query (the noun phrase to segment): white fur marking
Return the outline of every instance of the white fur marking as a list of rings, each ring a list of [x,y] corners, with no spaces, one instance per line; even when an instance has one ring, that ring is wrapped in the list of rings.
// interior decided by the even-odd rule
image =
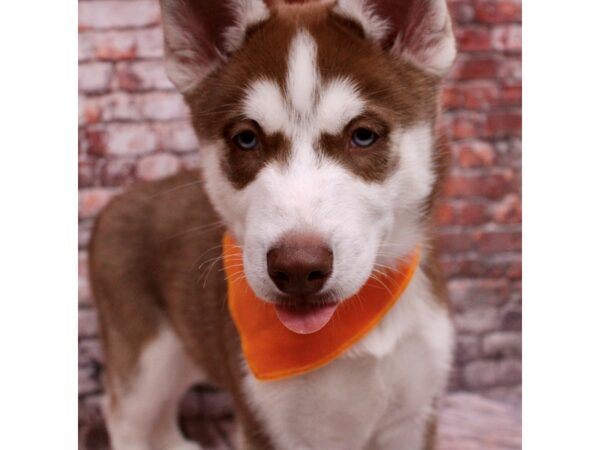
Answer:
[[[319,79],[316,64],[316,43],[307,31],[303,30],[296,35],[292,41],[288,59],[287,92],[292,107],[301,114],[308,114],[314,106],[315,95]]]
[[[364,107],[364,103],[359,94],[357,87],[348,78],[339,78],[332,81],[323,89],[317,113],[317,123],[321,130],[327,133],[334,134],[340,133],[348,122],[363,112]]]
[[[109,430],[113,450],[148,450],[156,448],[191,450],[200,450],[199,446],[184,439],[177,425],[176,416],[180,398],[191,384],[200,381],[203,377],[187,356],[179,339],[168,326],[164,325],[157,337],[145,347],[141,355],[138,366],[125,385],[119,385],[116,379],[111,386],[111,390],[118,400],[115,405],[108,404],[105,412]]]
[[[271,134],[284,129],[288,123],[287,118],[288,114],[286,107],[284,98],[278,85],[273,81],[262,79],[253,83],[247,92],[244,104],[244,114],[249,118],[254,120],[259,123],[266,133]]]

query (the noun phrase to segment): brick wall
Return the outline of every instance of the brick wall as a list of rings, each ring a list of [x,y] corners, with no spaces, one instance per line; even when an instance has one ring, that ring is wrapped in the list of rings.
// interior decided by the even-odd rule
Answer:
[[[459,332],[456,367],[451,388],[481,391],[498,396],[516,396],[521,391],[521,202],[520,198],[521,152],[521,0],[450,0],[460,52],[457,62],[447,81],[443,97],[445,107],[444,126],[450,142],[452,165],[439,213],[442,262],[448,277]],[[197,163],[195,138],[187,123],[185,106],[165,75],[162,62],[162,43],[158,2],[153,0],[82,0],[79,4],[79,313],[79,382],[81,421],[96,421],[98,400],[101,390],[102,356],[98,341],[98,330],[87,278],[87,245],[93,220],[111,196],[136,180],[151,180],[172,174],[185,167],[194,167]],[[219,393],[203,393],[204,403],[218,410],[226,402]]]

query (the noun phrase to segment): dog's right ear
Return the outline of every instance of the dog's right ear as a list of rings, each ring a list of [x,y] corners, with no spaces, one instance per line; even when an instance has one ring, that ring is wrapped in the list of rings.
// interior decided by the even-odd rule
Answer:
[[[269,11],[263,0],[160,0],[164,35],[165,63],[168,76],[178,90],[183,93],[189,92],[207,75],[226,60],[227,56],[242,46],[247,28],[269,18]]]
[[[447,0],[337,0],[334,8],[334,12],[357,22],[369,37],[390,51],[391,55],[408,60],[428,71],[437,75],[443,76],[448,72],[456,56],[456,48],[454,35],[452,29],[452,21],[448,11]]]

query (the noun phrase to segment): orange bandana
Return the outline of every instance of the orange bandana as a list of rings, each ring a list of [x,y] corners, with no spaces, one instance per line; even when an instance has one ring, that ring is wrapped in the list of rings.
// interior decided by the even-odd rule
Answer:
[[[408,261],[400,264],[396,272],[379,280],[369,279],[356,295],[344,301],[337,309],[331,320],[321,329],[311,334],[297,334],[285,327],[278,318],[274,305],[260,300],[254,293],[244,277],[238,275],[241,256],[239,248],[229,234],[224,234],[223,243],[224,265],[227,277],[229,310],[241,338],[242,349],[249,366],[256,378],[262,380],[276,380],[300,374],[321,367],[332,361],[373,329],[404,292],[412,278],[419,262],[419,250],[415,250]]]

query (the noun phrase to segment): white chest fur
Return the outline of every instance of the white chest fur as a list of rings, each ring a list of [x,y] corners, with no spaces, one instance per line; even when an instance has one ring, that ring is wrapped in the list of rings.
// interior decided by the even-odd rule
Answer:
[[[256,413],[264,424],[277,450],[322,449],[333,450],[386,449],[421,450],[425,424],[436,396],[444,389],[450,365],[453,346],[453,331],[447,312],[435,302],[423,273],[419,269],[403,296],[377,327],[345,354],[325,367],[303,375],[279,381],[261,382],[248,373],[245,380],[245,391]]]

